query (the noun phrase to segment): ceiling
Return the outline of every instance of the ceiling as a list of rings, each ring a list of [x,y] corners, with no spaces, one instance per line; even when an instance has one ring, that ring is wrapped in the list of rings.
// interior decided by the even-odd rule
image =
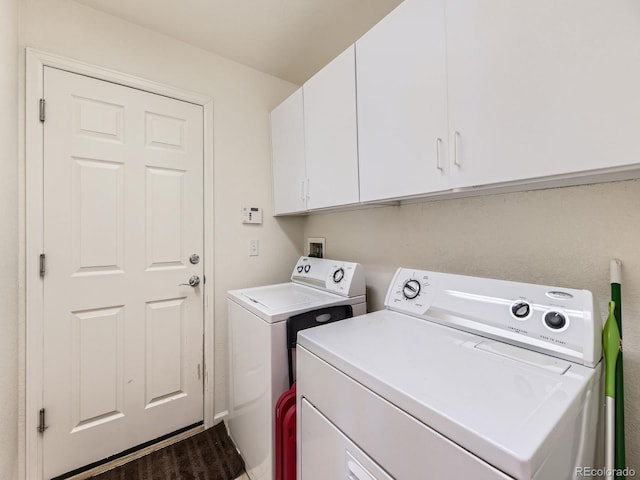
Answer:
[[[357,39],[403,0],[151,0],[74,0],[79,3],[175,38],[238,62],[300,85]]]

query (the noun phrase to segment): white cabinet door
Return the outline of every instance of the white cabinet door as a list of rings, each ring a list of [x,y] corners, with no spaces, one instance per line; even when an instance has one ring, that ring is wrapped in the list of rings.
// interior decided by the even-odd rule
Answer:
[[[406,0],[356,42],[359,152],[361,202],[420,194],[448,189],[446,152],[447,134],[447,97],[444,16],[444,0]]]
[[[304,212],[306,208],[305,186],[306,178],[304,136],[303,101],[302,88],[300,88],[271,112],[272,147],[273,188],[274,214],[282,214]]]
[[[577,172],[636,163],[640,160],[640,143],[635,140],[640,129],[640,10],[636,1],[567,0],[518,1],[508,0],[447,0],[446,18],[449,92],[449,116],[453,158],[452,177],[453,186],[471,186]]]
[[[355,61],[354,48],[352,45],[303,85],[304,107],[305,149],[308,181],[307,206],[310,210],[320,208],[357,203],[359,200],[355,76]]]

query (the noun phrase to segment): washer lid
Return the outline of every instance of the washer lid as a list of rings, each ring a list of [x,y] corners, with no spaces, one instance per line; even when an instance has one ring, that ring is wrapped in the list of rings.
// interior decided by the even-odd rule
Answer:
[[[589,396],[586,392],[600,371],[600,365],[595,369],[520,348],[395,312],[380,311],[299,332],[297,343],[406,412],[492,465],[517,478],[530,478],[544,462],[553,448],[572,448],[573,435],[582,423],[580,412]],[[598,408],[598,402],[594,395],[592,408]]]
[[[243,306],[267,322],[272,323],[285,320],[292,315],[328,306],[339,305],[352,305],[366,301],[364,296],[352,297],[346,297],[290,282],[286,283],[229,291],[227,297],[231,300]]]
[[[241,291],[241,295],[251,301],[259,304],[271,310],[293,309],[293,308],[306,305],[326,299],[326,295],[316,290],[310,289],[303,289],[294,284],[280,284]]]

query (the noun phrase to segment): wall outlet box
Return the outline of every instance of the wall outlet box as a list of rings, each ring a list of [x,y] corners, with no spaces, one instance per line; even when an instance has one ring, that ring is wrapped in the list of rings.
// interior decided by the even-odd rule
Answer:
[[[262,224],[262,209],[257,207],[242,207],[242,224]]]
[[[306,255],[310,257],[324,258],[326,254],[326,242],[324,237],[307,237],[306,251]]]

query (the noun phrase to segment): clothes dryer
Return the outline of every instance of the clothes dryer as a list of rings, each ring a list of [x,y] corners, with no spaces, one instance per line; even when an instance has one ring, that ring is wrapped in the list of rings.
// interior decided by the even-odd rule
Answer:
[[[298,480],[319,480],[345,478],[361,480],[437,478],[487,480],[556,480],[580,478],[582,473],[601,466],[602,410],[601,316],[590,291],[520,283],[400,268],[389,287],[385,303],[387,309],[298,333]]]

